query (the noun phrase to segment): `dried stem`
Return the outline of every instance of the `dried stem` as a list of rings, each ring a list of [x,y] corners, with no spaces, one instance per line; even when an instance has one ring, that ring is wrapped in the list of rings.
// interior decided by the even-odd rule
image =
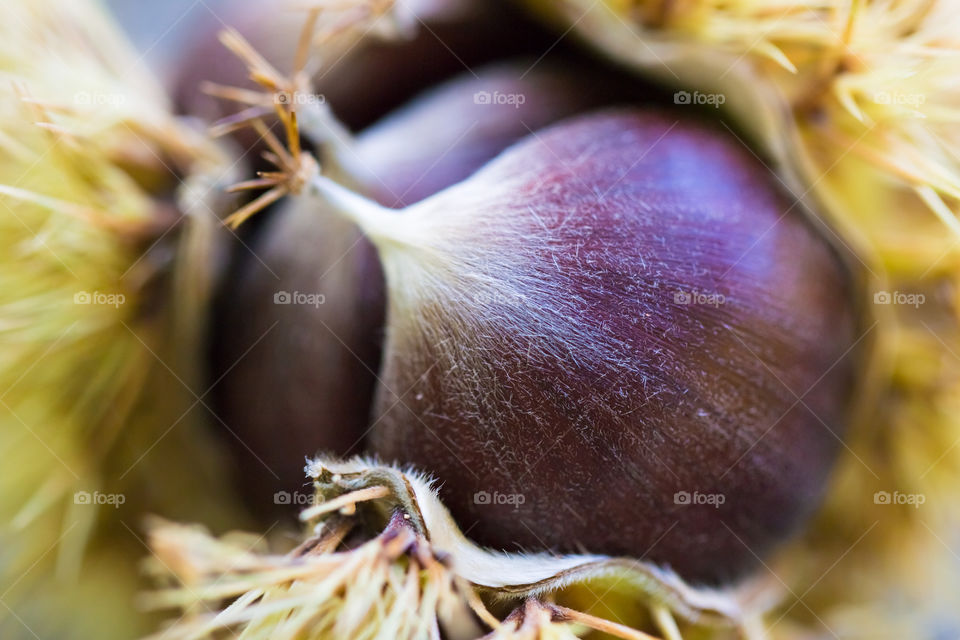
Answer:
[[[323,514],[343,509],[355,508],[357,503],[367,501],[379,499],[388,496],[390,491],[387,487],[375,486],[345,494],[333,499],[306,509],[299,514],[302,521],[309,521]]]
[[[564,622],[572,622],[581,624],[595,630],[626,640],[660,640],[655,637],[630,627],[555,604],[544,604],[543,606],[551,612],[555,621]]]

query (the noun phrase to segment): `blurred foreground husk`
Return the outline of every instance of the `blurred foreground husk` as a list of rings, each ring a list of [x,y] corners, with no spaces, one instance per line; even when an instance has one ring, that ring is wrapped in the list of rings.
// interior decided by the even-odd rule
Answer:
[[[138,512],[151,510],[216,521],[227,520],[229,502],[215,454],[196,427],[199,411],[191,411],[197,341],[210,264],[210,243],[196,238],[210,237],[217,224],[210,210],[178,211],[175,191],[188,191],[185,200],[203,200],[204,184],[189,176],[212,173],[227,158],[202,135],[185,127],[171,116],[163,93],[96,4],[83,0],[8,0],[0,10],[0,223],[0,445],[4,455],[0,486],[0,635],[4,637],[131,637],[144,627],[132,604],[136,558],[143,553]],[[193,468],[187,476],[173,462]]]

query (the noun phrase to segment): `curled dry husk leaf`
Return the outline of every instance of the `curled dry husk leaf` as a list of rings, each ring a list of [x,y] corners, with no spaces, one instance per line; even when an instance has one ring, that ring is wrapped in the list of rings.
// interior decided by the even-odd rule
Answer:
[[[552,638],[578,637],[595,631],[632,639],[651,637],[621,620],[604,604],[625,598],[639,606],[625,618],[637,626],[652,626],[665,637],[676,638],[680,628],[726,637],[747,637],[758,625],[769,591],[756,585],[724,590],[691,588],[670,571],[636,560],[593,555],[511,554],[480,549],[463,536],[437,497],[430,478],[360,458],[347,461],[317,459],[306,467],[316,489],[316,503],[300,513],[309,533],[305,542],[284,555],[260,549],[258,539],[234,534],[217,540],[201,528],[160,522],[153,525],[149,540],[155,556],[147,562],[150,572],[173,585],[145,596],[144,603],[151,608],[181,608],[185,614],[155,637],[173,639],[216,637],[237,633],[244,637],[283,639],[306,638],[441,638]],[[577,608],[601,609],[607,617]]]
[[[529,4],[616,61],[677,86],[677,104],[722,105],[717,113],[747,132],[750,145],[766,158],[790,190],[820,215],[825,235],[844,250],[866,278],[864,339],[873,345],[864,403],[872,409],[859,418],[817,523],[797,546],[767,567],[792,595],[773,619],[772,635],[789,637],[802,631],[830,635],[956,636],[960,631],[960,612],[955,606],[960,587],[960,542],[957,538],[960,496],[960,335],[956,292],[960,274],[960,4],[954,0],[749,2],[630,0],[527,0]]]
[[[213,184],[230,162],[201,132],[197,133],[171,117],[166,98],[96,3],[80,0],[5,0],[0,11],[0,346],[0,449],[4,454],[0,482],[0,637],[131,637],[140,627],[128,602],[135,589],[135,560],[144,552],[128,510],[141,509],[228,521],[228,492],[216,465],[217,454],[192,427],[198,418],[192,388],[199,314],[209,287],[211,237],[219,225],[210,208],[216,206]],[[189,491],[194,482],[205,487],[205,492]],[[179,190],[182,207],[173,203]]]

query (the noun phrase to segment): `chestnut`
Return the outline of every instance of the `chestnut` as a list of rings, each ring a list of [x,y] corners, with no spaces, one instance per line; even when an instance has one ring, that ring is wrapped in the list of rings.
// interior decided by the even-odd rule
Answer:
[[[435,475],[442,498],[468,537],[494,548],[603,553],[643,558],[670,567],[692,583],[719,583],[737,579],[801,526],[817,505],[841,441],[852,384],[856,324],[851,277],[842,260],[779,187],[772,173],[725,131],[673,112],[627,109],[593,113],[546,128],[516,144],[466,180],[399,212],[386,209],[315,173],[302,195],[357,222],[377,247],[386,275],[388,300],[387,335],[375,407],[371,447],[383,459],[412,465]]]
[[[257,511],[266,511],[276,490],[293,491],[304,484],[303,460],[321,450],[345,455],[358,452],[369,422],[383,333],[385,292],[377,253],[352,222],[328,212],[317,212],[314,201],[293,199],[284,204],[254,236],[249,247],[236,247],[238,259],[219,296],[211,351],[214,404],[221,422],[234,434],[226,439],[234,450],[244,491]],[[464,178],[529,131],[615,97],[601,78],[571,64],[526,60],[498,64],[455,79],[437,87],[367,130],[330,162],[342,165],[335,173],[351,172],[347,179],[386,206],[412,204]],[[514,96],[512,100],[484,102],[483,96]]]

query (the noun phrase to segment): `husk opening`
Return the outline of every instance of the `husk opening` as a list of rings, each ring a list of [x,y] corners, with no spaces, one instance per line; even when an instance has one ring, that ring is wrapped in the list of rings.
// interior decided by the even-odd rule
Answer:
[[[875,419],[858,427],[816,528],[769,566],[792,597],[767,619],[776,638],[816,631],[923,635],[934,621],[943,629],[960,629],[950,596],[957,594],[957,563],[953,551],[957,475],[960,465],[957,355],[960,351],[955,299],[958,269],[956,207],[958,184],[956,132],[957,7],[955,1],[795,4],[619,1],[596,4],[569,1],[549,7],[588,42],[620,61],[686,89],[725,93],[727,112],[737,115],[787,184],[824,217],[833,240],[846,248],[869,277],[868,292],[915,291],[928,295],[925,307],[874,306],[877,360],[871,365],[880,385]],[[3,476],[4,576],[22,586],[23,569],[59,557],[60,573],[115,576],[92,584],[129,594],[122,558],[102,549],[82,554],[104,511],[70,507],[73,489],[112,491],[115,487],[99,463],[127,468],[115,449],[89,451],[91,442],[111,443],[123,432],[140,452],[152,443],[156,416],[143,408],[143,396],[180,406],[160,383],[152,384],[164,321],[145,322],[129,309],[93,308],[73,326],[74,276],[90,291],[108,291],[136,258],[126,243],[153,220],[152,202],[117,153],[134,130],[171,155],[208,155],[209,149],[170,125],[156,87],[124,77],[116,94],[130,98],[124,109],[83,110],[80,118],[62,117],[57,110],[77,87],[113,94],[118,78],[103,69],[103,61],[133,57],[86,2],[7,2],[8,26],[47,20],[55,13],[84,27],[99,53],[69,51],[70,68],[39,51],[23,29],[4,29],[3,71],[26,86],[31,103],[12,95],[0,131],[2,201],[6,204],[7,252],[15,265],[1,290],[16,293],[3,303],[6,346],[4,448],[19,452]],[[289,576],[288,559],[218,548],[214,540],[176,532],[168,546],[195,546],[198,555],[182,561],[203,568],[185,584],[234,573],[233,560],[243,559],[251,587]],[[562,637],[585,630],[529,599],[494,633],[499,637]],[[923,509],[874,503],[876,491],[925,495]],[[175,496],[185,484],[161,465],[146,476]],[[417,591],[391,561],[384,570],[397,597]],[[308,598],[298,604],[295,624],[312,624],[324,604]],[[38,118],[62,149],[46,158],[51,137],[21,135]],[[246,631],[248,637],[267,637],[279,614],[270,614]],[[432,604],[405,628],[431,630]],[[19,181],[23,166],[38,160],[35,185]],[[226,503],[208,483],[204,511]],[[77,390],[72,380],[77,370],[99,372]],[[925,97],[922,106],[898,103],[897,94]],[[66,178],[57,192],[48,191],[49,175]],[[30,610],[34,619],[45,616],[46,600]],[[56,369],[31,365],[48,359],[60,362]],[[188,448],[199,446],[196,434],[181,439]],[[208,564],[221,550],[230,564]],[[20,623],[9,619],[12,636],[24,633]],[[77,151],[71,140],[98,143]],[[51,389],[69,400],[51,404]],[[124,325],[148,331],[136,339]],[[252,603],[238,599],[230,615]],[[658,631],[672,638],[668,622]],[[201,306],[200,293],[186,306]],[[63,462],[78,473],[59,472]]]
[[[954,298],[957,271],[955,202],[958,171],[955,141],[956,97],[951,68],[957,68],[956,14],[950,2],[819,4],[792,5],[575,1],[539,6],[587,42],[619,62],[687,90],[718,92],[728,100],[723,112],[751,134],[744,144],[754,145],[821,228],[863,276],[864,306],[871,353],[865,365],[864,402],[874,410],[860,415],[824,507],[809,533],[767,563],[763,572],[785,596],[766,616],[739,622],[740,632],[792,638],[795,634],[901,630],[906,635],[922,633],[932,624],[952,630],[960,627],[949,601],[958,588],[955,557],[949,542],[957,521],[953,508],[960,451],[956,418],[958,367],[942,355],[960,353]],[[874,296],[903,290],[928,293],[929,306],[888,304]],[[924,510],[882,502],[882,494],[923,496]],[[925,109],[906,108],[897,95],[923,95]],[[665,638],[678,636],[667,624],[660,625]],[[515,585],[499,584],[494,589],[509,594]],[[653,596],[641,588],[635,593],[641,601]]]
[[[768,600],[768,592],[753,584],[723,591],[690,587],[670,571],[638,560],[587,555],[511,554],[480,549],[463,536],[436,495],[432,481],[420,474],[359,458],[346,461],[316,459],[306,468],[316,490],[316,504],[301,512],[308,532],[305,542],[286,555],[259,553],[231,543],[235,536],[218,540],[201,529],[166,523],[156,523],[150,536],[155,558],[148,563],[151,574],[163,580],[173,579],[173,586],[146,596],[145,603],[152,608],[180,608],[184,614],[156,638],[217,637],[230,631],[245,637],[297,638],[436,637],[442,628],[446,638],[479,638],[485,629],[498,638],[574,636],[592,628],[628,638],[648,637],[615,619],[601,618],[563,606],[566,591],[576,587],[594,593],[594,607],[602,602],[599,594],[619,594],[639,607],[649,607],[651,619],[666,627],[678,625],[748,636]],[[542,612],[521,614],[533,601],[547,607],[547,618],[536,623]],[[501,624],[484,602],[497,611],[519,611]],[[528,636],[532,624],[541,636]]]

